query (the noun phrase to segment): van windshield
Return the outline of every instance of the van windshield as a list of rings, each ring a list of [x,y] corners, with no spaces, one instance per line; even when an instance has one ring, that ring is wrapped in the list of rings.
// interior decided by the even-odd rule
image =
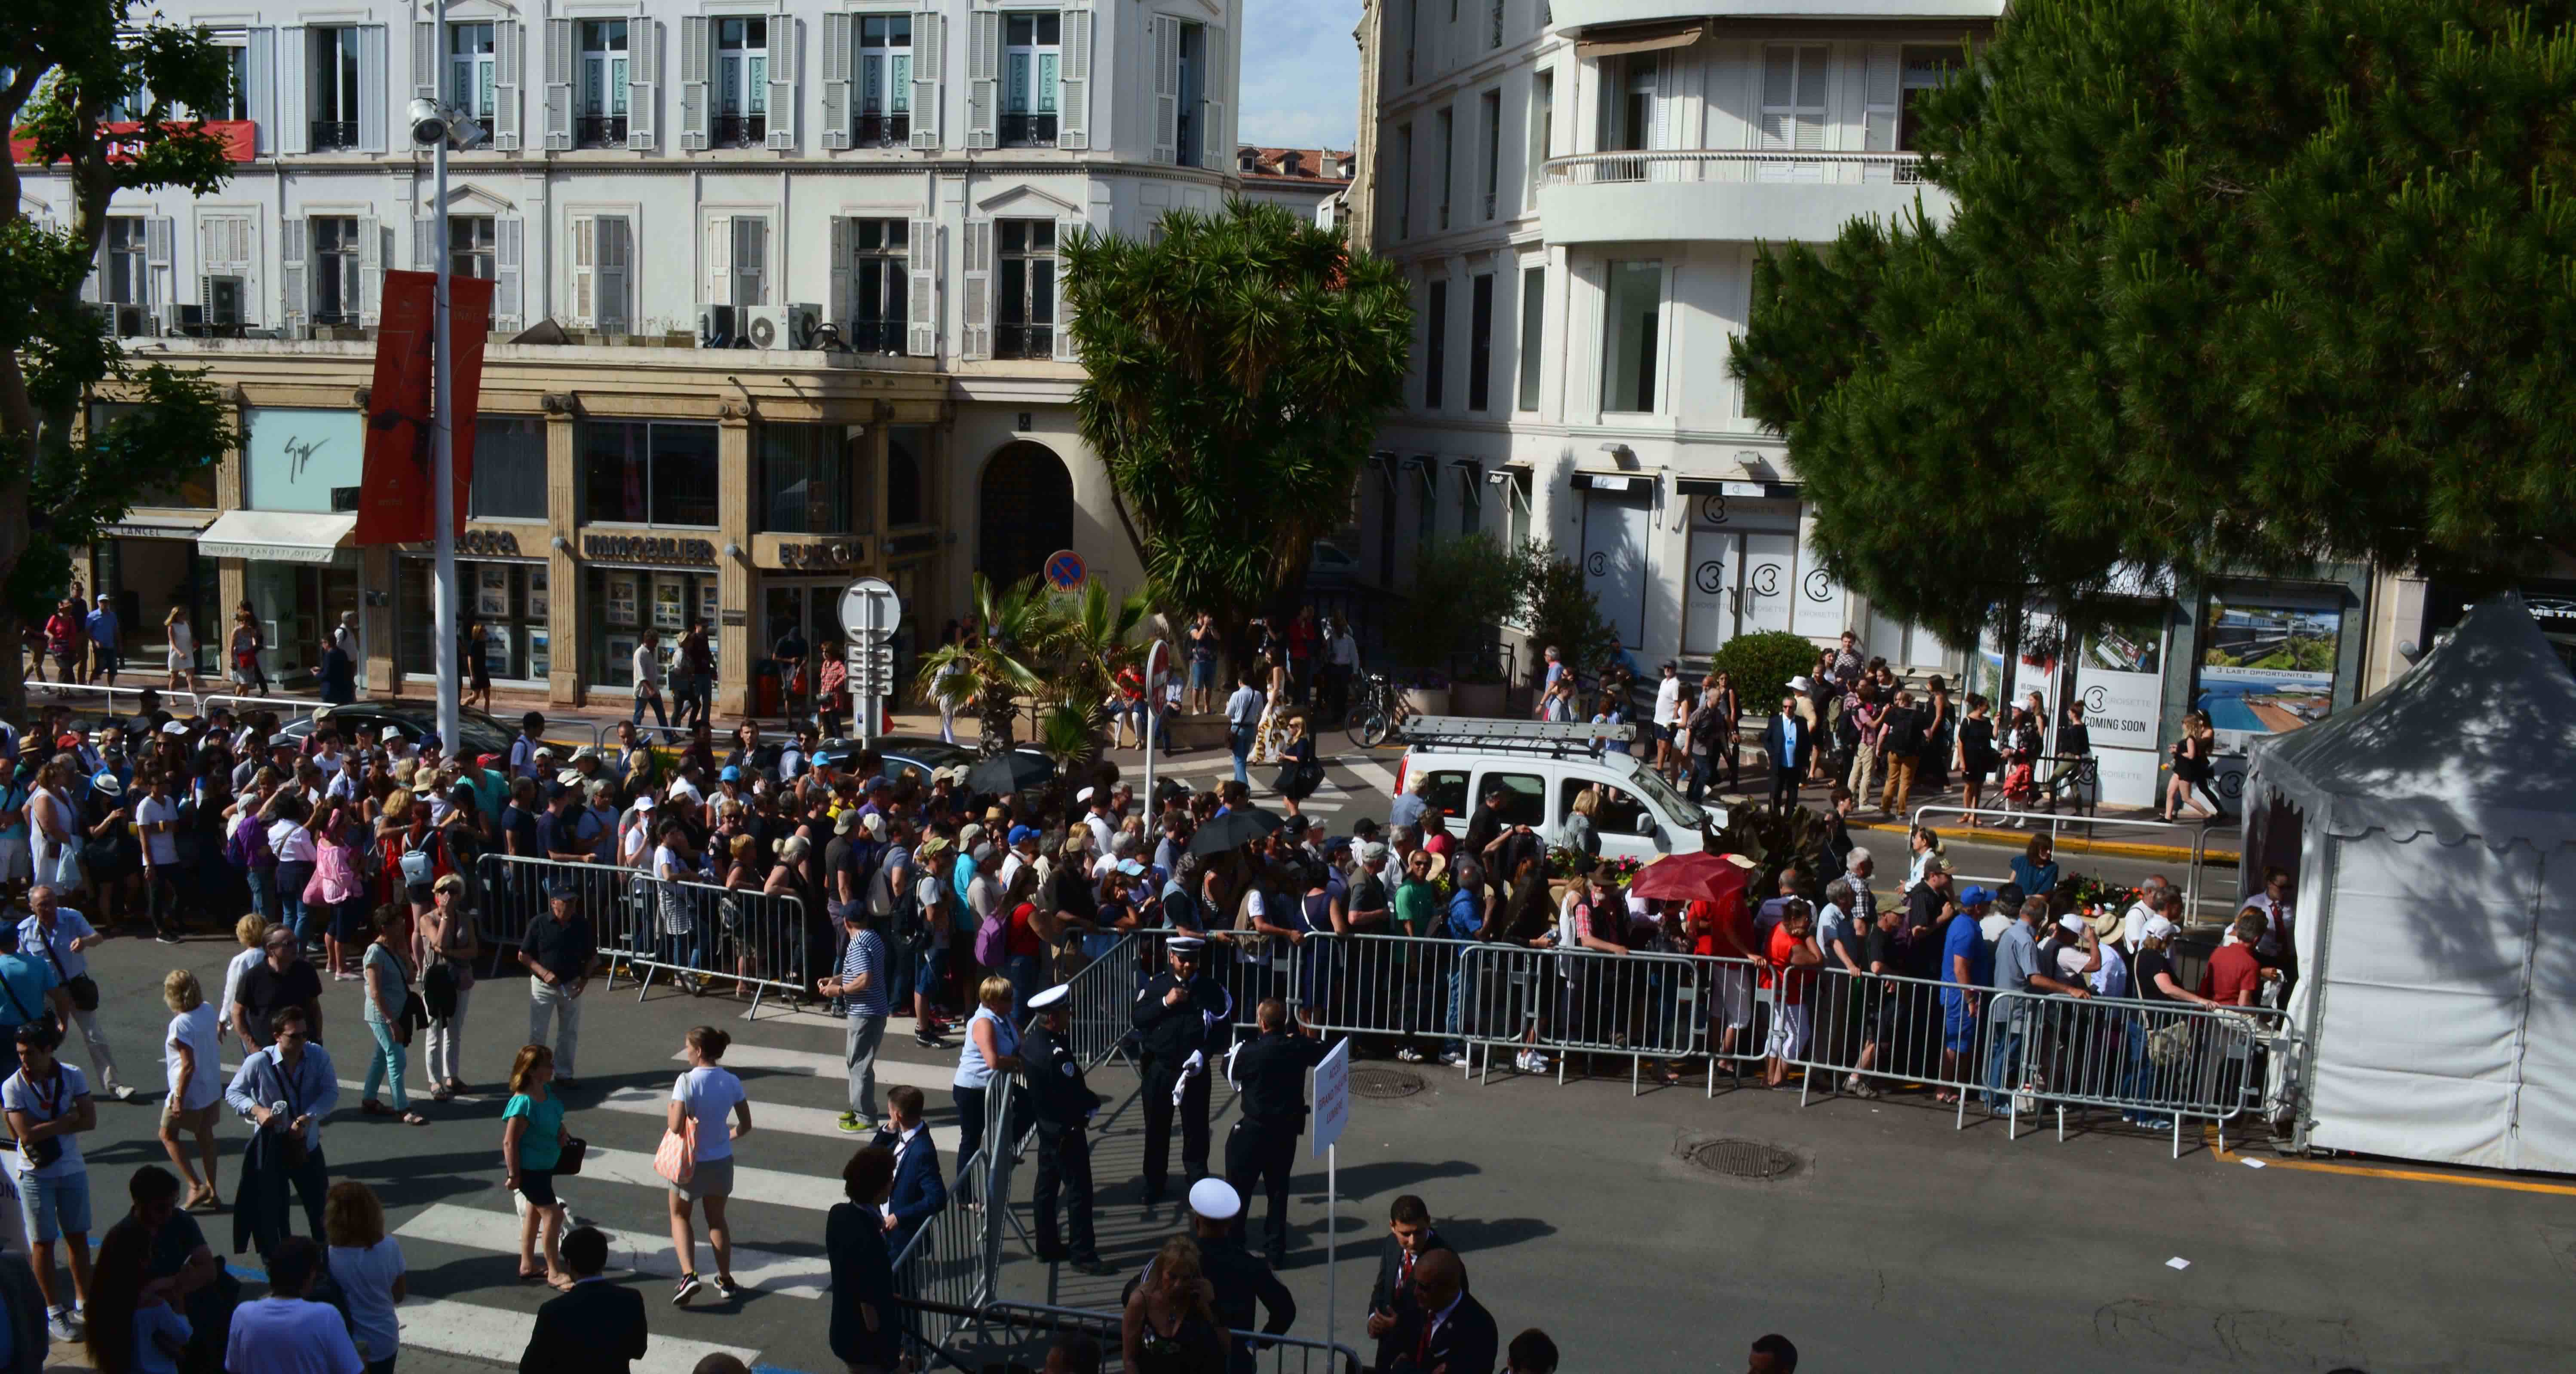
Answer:
[[[1646,797],[1656,809],[1695,830],[1705,830],[1707,814],[1700,806],[1689,801],[1657,772],[1640,764],[1630,755],[1604,754],[1601,761],[1614,772],[1625,774],[1627,782]]]

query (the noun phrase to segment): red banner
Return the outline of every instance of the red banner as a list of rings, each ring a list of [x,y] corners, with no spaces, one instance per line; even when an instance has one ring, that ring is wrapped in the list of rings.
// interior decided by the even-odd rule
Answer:
[[[363,474],[353,541],[360,545],[427,542],[435,537],[432,437],[432,359],[434,351],[435,274],[397,270],[384,273],[376,366],[370,393]],[[483,350],[489,326],[494,283],[482,278],[450,277],[455,364],[451,383],[453,443],[452,485],[456,525],[461,529],[468,509]]]
[[[227,160],[237,162],[252,162],[256,155],[256,124],[252,121],[210,121],[202,122],[202,130],[221,139]],[[109,162],[131,162],[134,158],[133,146],[129,136],[139,133],[143,127],[139,121],[103,123],[100,130],[110,138]],[[22,136],[12,136],[12,160],[27,164],[35,159],[34,139]],[[164,121],[164,130],[184,131],[197,126],[191,121]]]

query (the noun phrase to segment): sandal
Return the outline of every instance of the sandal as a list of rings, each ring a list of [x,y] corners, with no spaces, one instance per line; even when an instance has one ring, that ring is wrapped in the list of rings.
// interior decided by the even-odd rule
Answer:
[[[543,1282],[551,1282],[548,1274],[541,1270],[531,1270],[522,1268],[518,1272],[517,1276],[520,1283]]]
[[[452,1077],[444,1081],[443,1088],[452,1095],[457,1096],[467,1095],[470,1091],[469,1086],[461,1080]]]
[[[382,1101],[372,1098],[368,1098],[361,1101],[360,1108],[362,1114],[376,1116],[390,1116],[395,1114]]]
[[[578,1281],[568,1272],[544,1276],[544,1281],[551,1287],[564,1292],[571,1292]]]
[[[433,1102],[445,1103],[455,1095],[443,1085],[434,1089],[431,1095]]]
[[[428,1119],[415,1112],[407,1111],[401,1114],[400,1119],[403,1124],[415,1126],[424,1126],[429,1124]]]

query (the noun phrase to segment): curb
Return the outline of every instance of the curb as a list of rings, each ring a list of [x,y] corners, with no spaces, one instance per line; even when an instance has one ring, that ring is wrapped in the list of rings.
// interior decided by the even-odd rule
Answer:
[[[2093,839],[2061,834],[2054,845],[2058,853],[2131,858],[2188,865],[2193,853],[2188,847]],[[1967,842],[1995,847],[2020,848],[2028,842],[2029,831],[2002,831],[1985,828],[1938,827],[1944,843]],[[2203,863],[2208,866],[2237,867],[2241,862],[2240,851],[2213,847],[2203,850]],[[1870,822],[1847,824],[1850,830],[1891,834],[1901,837],[1909,835],[1912,827],[1904,823]]]

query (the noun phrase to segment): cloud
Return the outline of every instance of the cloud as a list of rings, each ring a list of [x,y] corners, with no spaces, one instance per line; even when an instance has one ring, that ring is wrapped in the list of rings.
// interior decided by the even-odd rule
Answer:
[[[1358,98],[1358,49],[1352,35],[1361,18],[1361,0],[1246,0],[1238,132],[1242,141],[1265,146],[1350,148],[1354,144]]]

